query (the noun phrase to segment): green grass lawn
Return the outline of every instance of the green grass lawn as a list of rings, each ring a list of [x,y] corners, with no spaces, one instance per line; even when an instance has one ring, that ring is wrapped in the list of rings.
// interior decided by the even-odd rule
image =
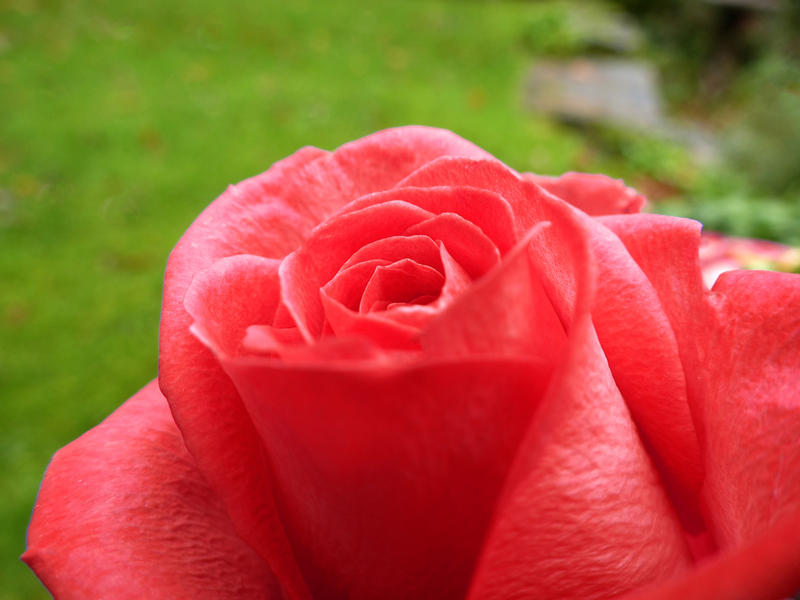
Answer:
[[[44,598],[48,595],[17,558],[23,550],[26,525],[41,476],[52,453],[94,425],[156,374],[157,336],[162,275],[168,252],[195,216],[229,184],[264,170],[273,162],[307,143],[329,149],[381,128],[413,123],[451,128],[518,169],[550,174],[578,168],[629,176],[645,171],[692,172],[670,147],[643,142],[633,145],[633,153],[599,154],[579,134],[524,111],[521,95],[521,77],[537,50],[529,32],[542,30],[541,23],[559,23],[561,4],[514,2],[383,2],[354,1],[330,3],[301,0],[230,4],[201,0],[189,3],[144,0],[134,3],[6,0],[0,6],[0,368],[0,488],[4,491],[0,511],[0,600]]]

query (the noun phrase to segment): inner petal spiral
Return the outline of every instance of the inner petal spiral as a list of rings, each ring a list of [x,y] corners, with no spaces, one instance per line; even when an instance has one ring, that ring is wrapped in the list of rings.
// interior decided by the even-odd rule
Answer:
[[[420,264],[410,259],[404,259],[387,266],[377,266],[364,290],[359,307],[361,313],[386,310],[389,305],[416,304],[426,304],[439,296],[444,280],[443,275],[432,267]]]

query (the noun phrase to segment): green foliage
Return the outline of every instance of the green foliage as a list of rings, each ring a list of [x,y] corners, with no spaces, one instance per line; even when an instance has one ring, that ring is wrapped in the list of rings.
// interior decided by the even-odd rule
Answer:
[[[658,181],[668,182],[677,188],[684,189],[691,187],[696,177],[696,170],[686,149],[678,143],[666,140],[657,134],[639,130],[630,130],[614,127],[597,126],[587,129],[587,140],[593,144],[598,162],[602,159],[610,163],[609,168],[611,172],[619,170],[623,176],[632,180],[638,177],[646,176]],[[614,169],[613,162],[621,162],[622,168]]]
[[[693,201],[681,200],[664,202],[659,205],[659,211],[668,214],[690,217],[701,221],[706,229],[716,231],[724,231],[733,235],[766,239],[787,242],[794,245],[800,245],[800,202],[792,203],[776,198],[756,198],[752,196],[732,195],[725,197],[699,197]]]
[[[742,82],[743,94],[757,98],[747,112],[742,113],[729,129],[724,141],[731,165],[745,174],[753,188],[762,193],[782,194],[795,192],[795,196],[800,193],[800,95],[800,63],[790,63],[778,57],[770,57],[760,63]]]
[[[581,40],[577,32],[570,22],[568,11],[560,5],[548,2],[534,4],[534,12],[528,15],[523,26],[521,39],[527,51],[535,55],[569,55],[574,54],[581,49]]]
[[[737,236],[767,239],[800,246],[800,189],[785,191],[781,195],[769,193],[769,185],[762,190],[752,187],[750,176],[745,169],[717,169],[700,173],[689,193],[658,204],[658,212],[693,218],[702,222],[707,230],[718,231]]]

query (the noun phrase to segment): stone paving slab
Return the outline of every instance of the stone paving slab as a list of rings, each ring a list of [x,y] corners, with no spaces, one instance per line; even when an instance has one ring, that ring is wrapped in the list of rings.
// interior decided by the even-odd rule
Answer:
[[[565,61],[553,60],[538,60],[528,74],[525,86],[526,103],[531,109],[572,122],[601,122],[624,126],[662,128],[664,118],[656,71],[653,66],[645,62],[627,59],[589,58],[579,58]]]

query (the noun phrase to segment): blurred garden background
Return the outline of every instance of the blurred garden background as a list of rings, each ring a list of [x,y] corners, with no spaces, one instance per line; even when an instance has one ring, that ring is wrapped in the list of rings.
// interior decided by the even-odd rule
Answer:
[[[382,128],[413,123],[449,128],[486,149],[517,170],[551,174],[577,169],[621,177],[651,198],[650,210],[699,218],[709,229],[800,244],[800,4],[791,0],[720,0],[584,2],[513,0],[390,1],[344,0],[332,3],[301,0],[249,3],[143,1],[135,2],[0,0],[0,424],[0,600],[47,598],[47,594],[18,558],[39,481],[52,453],[100,421],[156,373],[157,336],[163,268],[170,249],[198,213],[230,184],[265,170],[273,162],[308,144],[329,149]]]

